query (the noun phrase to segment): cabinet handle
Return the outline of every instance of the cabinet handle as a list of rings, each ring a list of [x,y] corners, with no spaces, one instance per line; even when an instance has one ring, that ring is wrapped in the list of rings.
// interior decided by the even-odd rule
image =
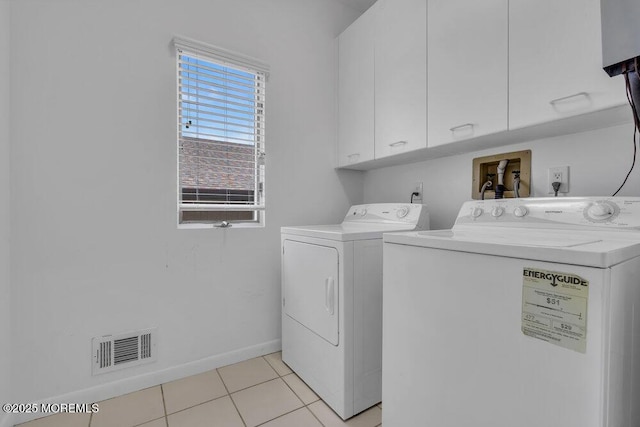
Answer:
[[[352,163],[358,160],[360,153],[355,153],[347,155],[347,158],[349,163]]]
[[[589,94],[586,92],[580,92],[578,93],[567,96],[551,100],[551,101],[548,102],[552,105],[554,105],[560,102],[568,100],[574,98],[582,96],[588,99],[589,99]]]
[[[401,141],[394,142],[389,144],[390,147],[394,147],[402,145],[405,145],[409,142],[405,140],[403,140]]]
[[[474,126],[474,124],[472,123],[467,123],[463,124],[460,125],[456,126],[455,126],[451,128],[450,129],[451,132],[455,132],[457,130],[467,127],[473,128]]]

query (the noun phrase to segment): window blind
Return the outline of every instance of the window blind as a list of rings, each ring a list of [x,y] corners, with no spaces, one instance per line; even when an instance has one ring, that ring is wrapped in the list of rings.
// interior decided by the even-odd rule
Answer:
[[[178,146],[179,210],[181,222],[244,221],[260,221],[260,216],[265,207],[265,104],[267,68],[264,64],[244,56],[186,39],[174,39],[177,55],[178,93]],[[206,211],[219,213],[207,216],[201,213]],[[186,214],[199,211],[198,215]]]

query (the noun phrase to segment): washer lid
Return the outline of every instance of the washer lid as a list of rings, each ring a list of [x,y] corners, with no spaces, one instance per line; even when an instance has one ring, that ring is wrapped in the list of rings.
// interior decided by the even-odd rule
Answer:
[[[384,234],[384,242],[414,246],[499,256],[605,268],[635,257],[640,256],[640,241],[636,233],[612,232],[584,231],[579,232],[558,230],[508,229],[500,227],[484,227],[480,230],[458,228],[454,230],[424,231]]]

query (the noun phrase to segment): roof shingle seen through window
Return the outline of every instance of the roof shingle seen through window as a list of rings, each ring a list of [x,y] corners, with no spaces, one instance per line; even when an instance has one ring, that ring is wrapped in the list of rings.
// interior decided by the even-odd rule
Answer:
[[[255,149],[253,145],[225,142],[183,137],[180,155],[180,187],[186,188],[245,190],[253,190],[255,185]]]

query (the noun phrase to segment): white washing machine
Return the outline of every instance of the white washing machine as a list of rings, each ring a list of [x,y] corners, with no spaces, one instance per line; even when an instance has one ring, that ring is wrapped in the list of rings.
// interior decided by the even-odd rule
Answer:
[[[428,229],[429,219],[426,207],[422,205],[393,203],[352,206],[341,224],[331,225],[283,227],[281,236],[282,250],[282,358],[341,418],[346,419],[376,404],[381,401],[382,305],[382,234],[387,231]]]
[[[488,200],[464,203],[452,230],[388,234],[384,235],[383,426],[390,427],[430,425],[441,427],[640,427],[640,198],[567,198]]]

